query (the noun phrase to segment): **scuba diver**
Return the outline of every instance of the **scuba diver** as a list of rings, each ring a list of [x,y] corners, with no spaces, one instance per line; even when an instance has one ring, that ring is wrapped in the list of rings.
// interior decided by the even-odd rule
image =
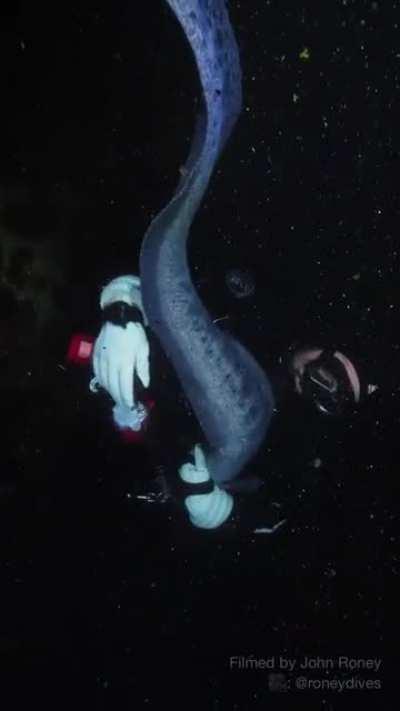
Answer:
[[[100,300],[103,325],[96,339],[78,334],[71,341],[68,353],[69,362],[90,363],[93,370],[89,388],[93,393],[106,392],[112,402],[112,417],[114,425],[125,443],[145,443],[153,455],[155,472],[160,465],[160,451],[172,447],[167,440],[160,446],[154,414],[160,407],[151,394],[150,383],[153,379],[151,364],[152,338],[142,300],[140,279],[136,276],[126,275],[114,279],[101,289]],[[283,391],[289,389],[312,405],[322,415],[333,418],[349,416],[355,412],[369,390],[364,388],[363,381],[353,362],[339,350],[308,346],[298,347],[286,358],[284,372],[269,377],[275,402],[280,400]],[[211,478],[201,444],[196,444],[191,452],[191,459],[177,466],[179,480],[174,472],[154,478],[149,491],[142,491],[137,497],[149,502],[182,501],[193,525],[200,528],[217,528],[233,516],[234,502],[233,493],[255,493],[263,484],[262,480],[248,473],[231,483],[216,482]],[[271,533],[283,522],[278,522],[275,526],[263,528],[256,531]]]

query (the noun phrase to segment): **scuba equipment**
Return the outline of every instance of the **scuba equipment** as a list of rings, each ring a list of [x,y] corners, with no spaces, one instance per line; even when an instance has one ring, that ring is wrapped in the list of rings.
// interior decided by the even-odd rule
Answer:
[[[301,392],[307,400],[311,401],[321,413],[332,416],[342,416],[352,414],[361,397],[361,384],[358,374],[350,360],[336,349],[324,349],[318,356],[305,364],[300,379]]]

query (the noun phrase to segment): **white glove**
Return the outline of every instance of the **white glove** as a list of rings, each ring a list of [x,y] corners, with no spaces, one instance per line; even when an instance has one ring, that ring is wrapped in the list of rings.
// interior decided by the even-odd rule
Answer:
[[[94,345],[92,359],[94,373],[95,377],[91,380],[90,388],[94,393],[101,387],[107,391],[113,399],[116,405],[113,411],[116,423],[122,427],[129,426],[133,429],[139,429],[146,412],[142,405],[136,406],[134,394],[134,379],[135,373],[145,388],[149,386],[150,379],[149,372],[149,345],[145,330],[140,323],[128,322],[125,327],[119,326],[109,322],[105,322]],[[142,305],[139,276],[127,275],[113,279],[101,291],[100,304],[102,309],[118,301],[123,301],[131,306],[136,306],[142,313],[146,324],[146,319]]]
[[[123,327],[106,322],[103,326],[98,337],[95,341],[92,358],[93,368],[95,376],[90,383],[90,389],[95,392],[100,387],[106,390],[117,405],[131,408],[135,407],[134,388],[134,378],[135,372],[144,387],[148,388],[150,380],[149,369],[149,345],[145,330],[140,323],[129,322]]]
[[[188,511],[191,522],[197,527],[207,529],[211,529],[216,528],[226,521],[231,513],[233,506],[233,498],[229,493],[214,486],[213,492],[206,494],[191,495],[185,498],[185,505]],[[196,445],[193,450],[194,464],[190,462],[186,463],[180,467],[179,472],[180,477],[186,482],[194,484],[198,483],[202,483],[209,480],[210,476],[204,454],[200,445]]]

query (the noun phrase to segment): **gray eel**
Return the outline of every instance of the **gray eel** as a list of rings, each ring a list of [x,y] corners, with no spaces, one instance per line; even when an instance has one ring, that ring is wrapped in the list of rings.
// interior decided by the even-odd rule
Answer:
[[[150,224],[143,241],[140,257],[140,271],[143,303],[150,327],[158,338],[164,351],[172,364],[205,436],[204,450],[210,475],[220,487],[231,490],[240,489],[238,476],[260,447],[269,425],[274,405],[270,384],[264,372],[250,353],[230,335],[220,330],[201,301],[193,284],[188,263],[187,246],[189,231],[223,147],[230,135],[241,109],[241,72],[238,50],[225,5],[224,0],[166,0],[178,19],[194,53],[202,90],[202,109],[198,117],[190,151],[179,183],[171,200]]]

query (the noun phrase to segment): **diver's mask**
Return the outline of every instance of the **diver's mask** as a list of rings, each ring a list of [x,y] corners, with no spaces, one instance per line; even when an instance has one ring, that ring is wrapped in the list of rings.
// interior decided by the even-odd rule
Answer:
[[[323,414],[333,416],[351,415],[359,399],[353,387],[347,370],[343,362],[339,359],[337,351],[329,350],[324,350],[318,357],[305,365],[301,378],[301,386],[302,394]]]

